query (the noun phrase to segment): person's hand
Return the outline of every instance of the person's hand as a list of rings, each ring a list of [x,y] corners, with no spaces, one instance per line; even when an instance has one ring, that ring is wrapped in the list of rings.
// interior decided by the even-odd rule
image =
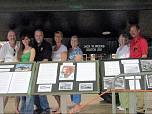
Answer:
[[[82,55],[76,55],[75,57],[75,61],[77,61],[77,62],[82,60]]]
[[[66,61],[67,59],[67,52],[65,51],[66,52],[62,52],[61,55],[61,61]]]

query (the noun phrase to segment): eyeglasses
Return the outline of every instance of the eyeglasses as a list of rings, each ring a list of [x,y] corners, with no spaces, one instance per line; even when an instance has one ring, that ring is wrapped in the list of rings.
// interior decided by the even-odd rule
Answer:
[[[14,49],[13,57],[14,56],[16,55],[16,50]]]

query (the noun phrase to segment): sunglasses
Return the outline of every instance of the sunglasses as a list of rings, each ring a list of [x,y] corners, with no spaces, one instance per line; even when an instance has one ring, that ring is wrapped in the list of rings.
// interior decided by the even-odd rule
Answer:
[[[16,50],[14,49],[13,57],[14,56],[16,55]]]

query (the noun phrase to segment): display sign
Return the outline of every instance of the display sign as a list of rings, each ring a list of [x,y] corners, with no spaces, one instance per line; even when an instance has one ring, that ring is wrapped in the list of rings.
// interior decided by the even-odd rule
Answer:
[[[30,94],[34,95],[39,94],[62,94],[83,93],[98,93],[100,88],[102,91],[113,87],[113,83],[114,81],[114,88],[117,89],[141,90],[152,90],[152,73],[151,68],[152,64],[151,60],[143,59],[115,59],[113,60],[90,61],[73,62],[69,61],[70,62],[51,62],[45,63],[41,62],[33,63],[14,63],[0,64],[0,95],[25,95]],[[115,79],[115,77],[121,74],[121,77]],[[99,87],[99,78],[100,80],[101,87]],[[100,70],[100,75],[99,73]]]
[[[38,74],[37,80],[37,84],[55,84],[56,83],[57,73],[58,67],[58,63],[43,63],[39,65]]]
[[[33,75],[32,69],[34,72],[34,67],[33,63],[13,63],[15,64],[11,63],[12,64],[6,63],[8,64],[0,64],[0,92],[1,96],[3,94],[7,95],[12,94],[28,94],[29,92],[30,84],[32,80],[32,73]]]
[[[101,85],[100,87],[102,88],[101,91],[105,90],[109,88],[121,89],[138,90],[152,89],[152,80],[151,82],[152,76],[152,72],[151,68],[152,64],[152,60],[142,59],[116,59],[112,60],[106,60],[100,61],[100,66],[101,78],[100,76],[101,81]],[[118,77],[116,78],[119,74],[124,76]],[[141,75],[139,74],[142,73]]]
[[[37,74],[34,80],[35,80],[33,87],[34,87],[33,94],[60,94],[65,93],[63,94],[75,93],[80,93],[78,92],[85,93],[98,93],[99,91],[99,85],[98,87],[99,81],[99,77],[97,61],[90,61],[86,62],[57,62],[41,63],[37,63]]]
[[[146,71],[152,71],[152,60],[142,60],[140,61],[141,63],[141,68],[143,72]]]
[[[103,52],[103,49],[106,47],[105,44],[101,45],[96,44],[92,45],[94,44],[90,45],[86,44],[88,45],[83,45],[83,49],[87,52]]]
[[[101,53],[99,54],[103,53],[106,53],[106,49],[108,49],[107,45],[105,44],[107,44],[105,38],[81,38],[80,42],[79,40],[79,45],[83,52],[83,53],[90,54],[94,54]]]

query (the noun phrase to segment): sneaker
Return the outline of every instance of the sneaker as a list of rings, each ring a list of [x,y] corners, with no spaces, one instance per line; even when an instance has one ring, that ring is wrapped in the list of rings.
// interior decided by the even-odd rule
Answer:
[[[71,103],[66,106],[70,109],[74,107],[75,106],[77,105],[75,103]]]
[[[33,114],[40,114],[42,111],[43,110],[35,109]]]
[[[49,108],[45,110],[40,113],[41,114],[51,114],[50,108]]]
[[[123,107],[119,106],[116,108],[121,111],[124,111],[125,109]]]

